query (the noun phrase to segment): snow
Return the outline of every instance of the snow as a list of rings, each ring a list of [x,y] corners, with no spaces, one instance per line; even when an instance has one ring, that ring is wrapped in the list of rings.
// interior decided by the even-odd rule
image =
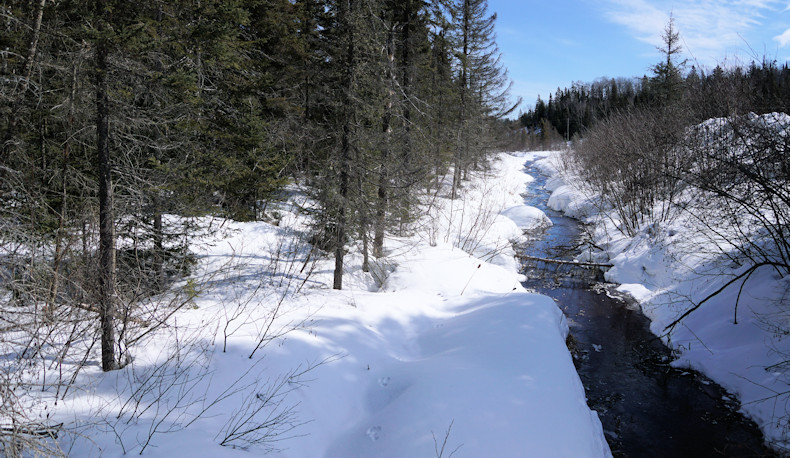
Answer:
[[[297,189],[277,210],[277,224],[220,221],[222,230],[192,247],[200,255],[200,271],[175,289],[195,288],[198,294],[161,329],[144,337],[132,350],[133,361],[123,369],[103,374],[92,361],[78,377],[77,388],[55,404],[51,390],[37,395],[50,407],[49,418],[79,431],[61,439],[61,445],[73,456],[117,456],[140,453],[147,456],[245,456],[267,452],[278,457],[381,457],[438,456],[472,457],[491,456],[611,456],[597,414],[587,407],[585,393],[565,344],[569,326],[553,300],[524,290],[511,243],[527,231],[551,222],[539,210],[523,205],[522,194],[531,178],[522,171],[527,154],[500,154],[487,172],[476,172],[464,186],[462,199],[449,200],[444,192],[425,197],[426,215],[412,225],[407,236],[388,235],[384,258],[374,260],[371,273],[363,272],[360,246],[349,245],[343,291],[332,290],[332,258],[311,253],[304,242],[309,221],[302,208],[311,204]]]
[[[334,441],[328,450],[327,456],[388,456],[395,457],[431,455],[434,434],[441,440],[451,424],[448,446],[450,450],[458,448],[458,456],[516,456],[528,449],[534,456],[587,456],[606,453],[600,437],[593,433],[600,427],[596,415],[587,410],[582,388],[566,350],[562,333],[566,332],[561,314],[553,302],[545,297],[517,294],[485,295],[472,300],[452,300],[442,308],[453,313],[452,317],[433,323],[420,332],[411,351],[376,359],[362,379],[365,413]],[[504,327],[512,327],[520,332],[502,332]]]
[[[552,222],[543,211],[535,207],[524,205],[511,207],[503,211],[502,214],[513,220],[518,226],[520,228],[525,231],[532,231],[541,227],[550,226]]]
[[[713,245],[709,231],[690,215],[681,213],[669,221],[643,225],[632,238],[619,231],[617,213],[607,209],[582,184],[581,180],[562,168],[562,152],[536,156],[538,168],[551,175],[550,188],[554,190],[549,202],[551,207],[591,224],[594,231],[594,243],[604,249],[591,259],[614,264],[605,274],[606,280],[619,284],[618,289],[636,299],[645,315],[651,319],[651,331],[662,337],[678,356],[673,366],[697,369],[738,397],[743,413],[755,420],[769,443],[779,450],[790,448],[788,392],[789,375],[784,367],[790,350],[790,341],[786,337],[788,294],[790,279],[781,277],[769,269],[758,270],[750,278],[740,297],[736,325],[734,305],[739,291],[738,285],[731,286],[704,304],[668,333],[665,328],[692,306],[690,301],[698,303],[746,269],[728,262]]]

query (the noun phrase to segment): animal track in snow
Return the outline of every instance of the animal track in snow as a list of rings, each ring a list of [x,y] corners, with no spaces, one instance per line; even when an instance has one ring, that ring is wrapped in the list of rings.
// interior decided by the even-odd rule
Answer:
[[[371,426],[366,432],[366,434],[370,439],[373,442],[377,441],[380,437],[382,428],[380,427],[382,426]]]
[[[383,377],[378,380],[378,384],[382,387],[386,387],[390,383],[391,379],[391,377]]]

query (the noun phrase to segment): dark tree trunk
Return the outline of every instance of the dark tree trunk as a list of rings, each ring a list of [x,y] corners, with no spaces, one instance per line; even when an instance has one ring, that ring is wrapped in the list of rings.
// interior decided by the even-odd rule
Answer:
[[[392,130],[393,102],[396,92],[396,79],[394,64],[395,58],[394,25],[392,25],[388,33],[386,50],[387,54],[386,76],[388,87],[388,95],[382,121],[382,129],[384,136],[384,140],[378,172],[377,195],[374,228],[373,253],[375,257],[382,257],[386,222],[386,214],[389,198],[388,194],[389,180],[388,165],[392,143]]]
[[[115,336],[113,318],[114,313],[115,273],[114,221],[109,142],[109,106],[107,82],[107,47],[106,36],[100,36],[95,51],[97,154],[99,177],[99,255],[100,259],[99,270],[99,308],[101,328],[102,366],[103,371],[109,371],[117,368],[115,353]],[[104,0],[96,0],[96,10],[100,23],[100,34],[104,35],[108,31],[104,21]]]
[[[344,84],[343,105],[341,113],[342,130],[339,161],[338,165],[339,171],[338,196],[336,219],[335,248],[335,263],[333,289],[342,290],[342,284],[344,260],[344,246],[347,233],[348,214],[352,144],[352,128],[355,121],[355,114],[354,101],[352,97],[356,52],[354,26],[354,16],[355,4],[354,0],[342,0],[339,14],[341,23],[344,28],[346,42],[344,44],[346,53],[343,64]]]
[[[411,128],[411,113],[410,106],[411,102],[412,82],[411,74],[412,70],[411,43],[411,28],[417,12],[413,10],[412,0],[408,0],[404,9],[404,16],[403,20],[401,41],[403,49],[401,56],[402,78],[403,108],[403,112],[405,140],[403,155],[404,164],[407,168],[411,166],[412,159]]]
[[[164,270],[163,266],[165,256],[163,238],[164,240],[163,228],[162,205],[161,198],[157,189],[154,198],[153,226],[154,238],[154,266],[156,278],[156,284],[157,291],[164,286]]]
[[[460,185],[462,169],[464,170],[469,151],[469,132],[465,131],[468,127],[467,116],[468,90],[469,92],[468,77],[468,66],[470,31],[470,9],[469,0],[464,0],[463,4],[462,19],[462,37],[463,45],[461,59],[460,103],[460,108],[459,141],[456,147],[454,172],[451,199],[457,198],[457,190]]]
[[[350,130],[347,123],[343,129],[341,145],[341,153],[339,185],[339,198],[336,222],[335,245],[335,263],[333,289],[342,290],[343,269],[344,261],[344,247],[346,235],[346,211],[348,195],[349,181],[350,153]]]

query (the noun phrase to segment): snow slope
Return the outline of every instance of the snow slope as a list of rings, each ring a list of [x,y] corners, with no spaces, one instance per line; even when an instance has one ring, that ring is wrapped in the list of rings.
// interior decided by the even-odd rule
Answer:
[[[615,266],[606,273],[606,279],[619,285],[618,289],[631,295],[639,302],[643,311],[651,320],[651,332],[662,336],[677,355],[674,365],[699,370],[739,398],[742,411],[759,425],[769,442],[777,449],[787,451],[790,446],[789,424],[790,378],[786,366],[790,349],[790,341],[786,338],[788,295],[790,278],[781,278],[769,269],[759,270],[750,278],[740,297],[736,320],[735,304],[739,289],[738,285],[729,287],[686,318],[668,334],[665,328],[688,309],[718,289],[744,269],[723,260],[703,227],[690,215],[681,213],[669,222],[644,225],[634,237],[628,237],[617,230],[618,219],[614,212],[602,210],[594,195],[584,191],[579,179],[561,170],[561,152],[531,155],[540,169],[550,175],[549,186],[553,191],[549,201],[550,207],[594,225],[594,243],[605,251],[597,254],[586,253],[582,257],[611,263]]]
[[[374,261],[371,273],[362,272],[359,246],[349,246],[343,292],[331,290],[332,259],[308,254],[303,241],[308,222],[299,207],[310,203],[297,195],[277,210],[277,224],[222,222],[222,232],[194,248],[200,253],[202,270],[187,284],[199,290],[190,307],[177,313],[166,327],[133,348],[133,363],[121,370],[103,375],[94,365],[79,376],[80,388],[54,405],[52,393],[41,394],[41,401],[52,407],[51,417],[78,431],[60,442],[74,456],[115,456],[143,451],[144,456],[247,456],[243,450],[283,457],[373,457],[440,456],[470,457],[493,456],[610,456],[597,415],[586,406],[585,394],[565,345],[568,328],[563,315],[550,298],[526,292],[521,285],[511,242],[537,224],[546,224],[545,216],[523,206],[522,194],[530,178],[522,172],[525,156],[501,154],[487,173],[476,173],[464,187],[462,199],[451,201],[442,193],[425,197],[426,216],[414,223],[410,237],[388,237],[385,258]]]

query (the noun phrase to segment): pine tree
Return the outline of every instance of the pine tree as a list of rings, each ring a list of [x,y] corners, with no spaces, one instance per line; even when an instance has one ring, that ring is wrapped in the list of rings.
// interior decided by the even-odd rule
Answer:
[[[453,65],[454,61],[453,28],[445,0],[433,0],[430,7],[428,38],[430,42],[430,53],[427,69],[428,76],[423,79],[429,85],[422,90],[428,113],[426,123],[429,127],[430,149],[428,154],[429,164],[436,179],[435,188],[440,186],[439,179],[444,173],[444,167],[452,161],[448,155],[455,151],[458,115],[458,85],[455,79]]]
[[[96,144],[99,179],[99,236],[100,240],[99,295],[99,306],[101,327],[102,369],[108,371],[116,369],[118,365],[115,354],[115,333],[114,328],[116,272],[114,214],[111,169],[111,156],[110,149],[108,81],[108,44],[110,29],[108,22],[109,9],[113,6],[102,0],[96,0],[96,16],[99,22],[95,52],[96,116]]]

